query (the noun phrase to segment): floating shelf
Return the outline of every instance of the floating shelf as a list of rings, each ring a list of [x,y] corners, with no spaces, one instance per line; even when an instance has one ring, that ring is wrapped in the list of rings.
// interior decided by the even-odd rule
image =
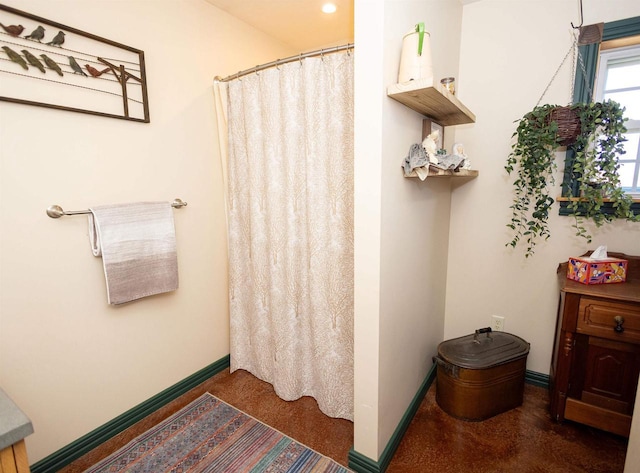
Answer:
[[[428,177],[442,177],[463,178],[472,179],[478,177],[480,171],[474,170],[468,170],[462,169],[457,172],[449,170],[444,170],[440,169],[430,166],[429,171]],[[418,176],[414,170],[412,173],[404,177],[409,178],[417,178]]]
[[[387,95],[395,100],[424,115],[431,118],[443,126],[449,126],[470,123],[474,123],[476,119],[475,115],[466,107],[452,94],[434,87],[432,80],[415,80],[389,86],[387,90]]]

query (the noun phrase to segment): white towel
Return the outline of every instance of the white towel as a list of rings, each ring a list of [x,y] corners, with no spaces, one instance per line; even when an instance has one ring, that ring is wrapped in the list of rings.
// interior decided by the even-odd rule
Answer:
[[[143,202],[102,206],[90,208],[89,221],[89,236],[94,256],[102,256],[107,288],[108,303],[113,304],[120,304],[156,294],[172,291],[178,289],[178,276],[175,231],[172,206],[169,202]]]

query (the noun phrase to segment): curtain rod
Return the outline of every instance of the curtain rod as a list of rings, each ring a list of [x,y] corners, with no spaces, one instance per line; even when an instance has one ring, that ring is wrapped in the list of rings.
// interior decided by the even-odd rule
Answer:
[[[218,82],[227,82],[247,75],[253,73],[259,72],[266,69],[279,66],[280,65],[304,59],[304,58],[321,56],[346,50],[353,50],[355,46],[354,43],[349,43],[344,45],[321,49],[305,53],[301,53],[297,55],[282,59],[278,59],[274,61],[260,65],[258,65],[252,68],[241,71],[223,78],[217,76],[213,79]]]

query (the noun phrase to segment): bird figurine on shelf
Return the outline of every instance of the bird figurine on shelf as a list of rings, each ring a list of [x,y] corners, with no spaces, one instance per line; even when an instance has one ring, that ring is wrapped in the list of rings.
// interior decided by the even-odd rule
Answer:
[[[101,71],[88,64],[84,64],[86,69],[92,77],[97,78],[101,76],[103,74],[110,71],[110,68],[105,68],[105,69]]]
[[[23,49],[21,51],[29,63],[30,64],[35,67],[39,69],[42,73],[46,73],[44,66],[39,59],[27,50]]]
[[[16,52],[7,46],[2,46],[2,48],[9,57],[11,61],[12,61],[20,65],[23,69],[28,70],[28,66],[25,60]]]
[[[30,39],[35,40],[39,42],[44,38],[45,30],[42,26],[39,26],[28,35],[24,37],[27,39]]]
[[[22,25],[5,25],[1,23],[0,22],[0,27],[2,27],[9,35],[14,36],[18,36],[23,32],[24,28]]]
[[[41,56],[47,66],[48,67],[52,70],[54,70],[59,76],[63,76],[63,73],[59,65],[53,60],[46,55],[44,54],[39,55]]]
[[[61,47],[65,40],[65,34],[63,31],[59,31],[57,35],[49,42],[45,44],[55,46]]]
[[[87,75],[82,69],[73,56],[68,56],[69,62],[70,65],[75,74],[80,74],[84,76],[88,76]]]

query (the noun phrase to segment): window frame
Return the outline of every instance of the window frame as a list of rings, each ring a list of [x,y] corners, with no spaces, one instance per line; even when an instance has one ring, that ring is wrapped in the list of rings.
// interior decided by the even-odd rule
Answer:
[[[588,92],[594,90],[600,51],[600,43],[579,46],[579,53],[584,65],[584,73],[581,66],[576,67],[574,87],[573,103],[590,102],[594,100]],[[560,207],[559,214],[566,216],[573,215],[573,211],[569,207],[569,199],[578,197],[578,181],[570,179],[575,155],[574,150],[568,147],[566,151],[564,173],[562,187],[562,197],[559,201]],[[604,23],[602,42],[620,39],[640,35],[640,16],[611,22]],[[640,199],[634,199],[631,209],[636,215],[640,215]],[[611,204],[605,203],[602,209],[604,213],[613,214],[614,210]]]

